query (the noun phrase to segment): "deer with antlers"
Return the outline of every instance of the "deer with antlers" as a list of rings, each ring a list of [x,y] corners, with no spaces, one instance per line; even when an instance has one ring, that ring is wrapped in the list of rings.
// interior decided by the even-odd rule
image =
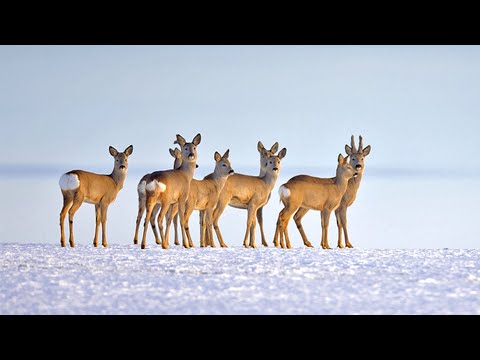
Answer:
[[[234,174],[228,178],[221,193],[213,215],[213,225],[218,239],[220,243],[224,243],[218,224],[219,218],[227,205],[238,208],[247,209],[247,226],[243,244],[246,247],[256,247],[255,238],[256,219],[259,209],[266,205],[270,197],[270,193],[274,186],[280,172],[281,161],[285,156],[287,151],[285,147],[277,155],[273,155],[262,146],[260,148],[261,142],[257,148],[261,149],[262,171],[264,174],[260,176],[252,176],[240,174]]]
[[[351,139],[351,146],[345,145],[345,151],[350,157],[350,163],[355,169],[357,173],[356,177],[351,178],[348,182],[347,190],[343,196],[339,206],[335,211],[338,230],[338,241],[337,246],[340,248],[344,248],[342,237],[343,232],[345,235],[345,245],[349,248],[353,248],[353,246],[349,240],[347,229],[347,219],[346,215],[348,207],[352,205],[356,198],[357,192],[360,186],[365,166],[364,161],[365,157],[370,153],[372,147],[369,145],[363,149],[363,137],[359,135],[359,146],[358,151],[355,145],[354,137],[352,134]],[[305,233],[301,221],[309,209],[301,207],[294,215],[294,220],[303,240],[304,244],[309,247],[312,246]],[[291,180],[305,180],[311,177],[304,175],[299,175],[292,178]],[[325,182],[334,182],[335,178],[323,179],[318,178],[316,181]],[[273,245],[278,246],[278,223]]]
[[[128,157],[133,153],[133,146],[129,145],[123,152],[118,152],[114,147],[110,146],[109,151],[114,158],[114,167],[112,173],[108,175],[94,173],[82,170],[72,170],[62,175],[59,180],[59,184],[63,197],[63,205],[60,215],[60,219],[61,237],[60,242],[62,247],[65,247],[64,222],[67,212],[69,215],[69,242],[71,247],[74,247],[73,221],[75,214],[83,203],[86,202],[95,205],[96,219],[96,224],[93,245],[98,247],[98,232],[101,222],[102,226],[102,245],[107,248],[106,230],[107,214],[108,206],[115,201],[117,195],[122,188],[126,177],[128,166]]]
[[[146,244],[146,236],[148,228],[148,224],[151,220],[152,214],[155,204],[159,203],[161,207],[158,217],[159,227],[163,222],[164,217],[171,205],[178,202],[178,210],[180,221],[180,228],[182,232],[182,242],[184,247],[189,248],[189,244],[186,238],[185,229],[185,206],[189,193],[191,181],[196,167],[197,155],[196,147],[201,143],[201,135],[197,134],[189,144],[182,136],[177,134],[175,143],[179,144],[181,148],[182,160],[181,166],[177,169],[153,172],[146,178],[146,218],[145,218],[141,248],[145,250]],[[160,228],[160,235],[162,239],[162,247],[167,250],[169,243],[169,224],[167,224],[165,235]]]
[[[346,158],[339,154],[336,173],[336,177],[328,179],[324,178],[320,178],[304,175],[295,177],[291,179],[286,183],[280,186],[279,191],[280,199],[285,207],[280,211],[277,222],[278,227],[275,236],[274,243],[278,243],[277,237],[280,236],[281,247],[291,248],[288,232],[288,223],[293,213],[300,209],[310,210],[311,209],[321,211],[321,221],[322,233],[321,246],[325,249],[329,249],[328,238],[328,227],[331,212],[336,210],[339,206],[348,186],[348,181],[352,178],[357,176],[357,172],[354,168],[348,161],[348,155]],[[299,228],[306,245],[311,246],[303,230]]]

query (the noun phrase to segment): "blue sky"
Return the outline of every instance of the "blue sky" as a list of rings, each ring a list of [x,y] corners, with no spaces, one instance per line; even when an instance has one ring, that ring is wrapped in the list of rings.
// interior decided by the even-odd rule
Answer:
[[[351,134],[361,134],[372,149],[368,165],[374,168],[451,169],[457,171],[479,166],[480,160],[475,156],[480,116],[480,47],[476,46],[0,46],[0,118],[2,122],[0,164],[38,165],[59,164],[68,168],[111,167],[108,145],[122,149],[131,144],[135,145],[130,167],[158,169],[173,163],[168,151],[178,133],[191,140],[198,131],[203,137],[199,150],[199,163],[213,169],[213,152],[230,149],[232,165],[258,167],[257,140],[269,146],[276,141],[289,150],[282,167],[320,166],[335,169],[337,154],[342,151]]]
[[[114,163],[108,152],[109,144],[121,151],[133,143],[134,149],[125,187],[109,211],[109,235],[113,243],[131,243],[137,206],[136,185],[144,173],[172,167],[173,161],[168,151],[178,132],[190,141],[199,131],[202,135],[195,178],[201,178],[214,169],[213,153],[217,150],[222,153],[229,147],[232,166],[239,172],[258,173],[258,139],[269,147],[276,141],[289,150],[282,163],[281,176],[264,213],[265,230],[270,242],[279,208],[277,188],[291,176],[302,173],[323,177],[334,176],[337,158],[352,134],[364,136],[365,143],[372,146],[357,200],[349,210],[349,230],[354,244],[363,247],[476,248],[479,243],[465,224],[475,222],[479,199],[477,174],[480,158],[476,156],[480,122],[480,47],[476,46],[0,46],[0,115],[1,123],[0,182],[1,213],[0,242],[58,242],[58,215],[62,202],[57,180],[63,172],[74,169],[110,172]],[[241,246],[246,211],[228,208],[222,216],[222,230],[232,246]],[[80,243],[90,243],[94,227],[93,207],[85,204],[76,216],[76,231]],[[319,245],[319,214],[313,211],[305,219],[305,229]],[[295,247],[303,246],[294,225],[291,230]],[[330,230],[332,244],[336,237],[335,221],[332,216]],[[29,226],[25,226],[25,203],[30,211]],[[15,167],[22,169],[10,177],[1,177]],[[47,168],[48,177],[34,176]]]

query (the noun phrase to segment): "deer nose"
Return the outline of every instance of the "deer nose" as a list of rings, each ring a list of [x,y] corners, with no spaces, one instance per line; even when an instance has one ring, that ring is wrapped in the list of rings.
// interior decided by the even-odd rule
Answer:
[[[194,159],[195,157],[193,153],[190,153],[188,156],[189,159]]]
[[[120,165],[120,169],[124,169],[127,167],[124,165]]]
[[[198,166],[200,165],[196,164],[196,168],[200,167]]]
[[[234,171],[232,168],[229,172],[229,174],[233,174],[234,172]]]
[[[358,164],[354,167],[357,169],[362,169],[362,165],[360,164]]]
[[[280,170],[276,167],[274,167],[273,170],[274,172],[278,172]]]

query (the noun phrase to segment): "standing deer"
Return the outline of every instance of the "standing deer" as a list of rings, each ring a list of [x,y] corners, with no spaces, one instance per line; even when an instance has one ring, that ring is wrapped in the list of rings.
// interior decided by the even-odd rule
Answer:
[[[74,216],[84,201],[95,205],[96,217],[96,224],[93,245],[98,247],[98,232],[101,221],[102,225],[102,245],[107,248],[106,229],[107,213],[108,207],[115,199],[118,193],[122,188],[126,177],[128,166],[128,157],[133,153],[133,146],[129,145],[124,151],[119,153],[116,149],[110,146],[109,151],[114,158],[114,167],[112,173],[108,175],[98,174],[80,170],[72,170],[62,175],[59,180],[59,185],[61,189],[63,197],[63,207],[60,213],[61,246],[65,248],[64,221],[67,211],[69,215],[69,242],[71,247],[74,247],[73,222]]]
[[[283,148],[278,155],[270,155],[263,147],[261,156],[266,160],[264,165],[265,171],[265,175],[256,177],[240,174],[234,174],[228,178],[221,193],[213,215],[213,224],[218,239],[220,243],[224,243],[218,224],[218,220],[227,205],[244,209],[248,210],[246,231],[243,243],[245,247],[256,247],[255,238],[256,218],[258,209],[266,205],[272,190],[278,177],[280,170],[281,161],[286,155],[286,148]]]
[[[147,179],[150,174],[145,174],[141,179],[137,185],[138,201],[138,212],[136,222],[136,226],[134,238],[133,243],[138,245],[138,234],[140,223],[146,207],[146,183]],[[157,245],[161,243],[155,226],[155,220],[158,213],[160,209],[160,205],[156,204],[152,212],[151,221],[150,221],[152,229],[154,233]],[[182,165],[182,160],[181,151],[177,148],[174,149],[169,149],[170,154],[174,159],[173,169],[177,169]],[[175,240],[175,244],[178,245],[177,220],[176,215],[174,220]],[[163,229],[160,223],[159,228]]]
[[[229,149],[222,156],[217,152],[214,153],[215,167],[214,172],[206,176],[201,180],[192,179],[190,186],[190,190],[185,210],[185,230],[191,247],[193,244],[188,226],[190,216],[194,210],[200,210],[200,247],[208,246],[215,247],[212,234],[212,217],[214,209],[217,204],[220,192],[221,192],[228,177],[234,173],[229,160]],[[220,247],[228,247],[224,242],[220,242]],[[172,213],[170,211],[167,225],[171,220]]]
[[[219,204],[223,204],[220,209],[217,205],[214,211],[213,218],[213,223],[219,242],[225,244],[222,237],[218,224],[219,218],[223,212],[227,204],[233,207],[241,209],[247,209],[249,204],[239,202],[238,199],[241,198],[241,194],[249,190],[243,188],[249,184],[243,183],[244,175],[240,174],[234,174],[227,179],[227,180],[222,191],[219,196]],[[260,154],[260,170],[259,177],[263,177],[265,175],[269,157],[273,156],[278,150],[279,145],[277,141],[268,151],[260,140],[257,145],[257,149]],[[260,228],[262,241],[262,245],[268,246],[265,237],[263,227],[263,204],[257,211],[257,217]],[[267,203],[271,195],[269,193]]]
[[[187,143],[183,137],[177,134],[175,143],[180,144],[183,162],[178,169],[152,172],[147,178],[146,183],[146,206],[147,212],[144,225],[141,248],[145,250],[146,244],[146,236],[148,228],[148,224],[151,220],[152,213],[155,205],[160,203],[161,207],[158,219],[159,227],[162,226],[165,215],[169,209],[171,204],[178,203],[178,209],[180,220],[180,226],[182,233],[182,242],[184,247],[189,248],[190,246],[186,240],[185,227],[185,204],[189,194],[190,184],[196,167],[197,155],[196,147],[201,143],[201,135],[197,134],[194,138],[191,143]],[[160,235],[162,239],[162,248],[168,249],[169,228],[168,224],[164,235],[162,227],[160,230]]]
[[[348,207],[352,205],[356,198],[356,195],[361,182],[364,169],[364,158],[370,153],[371,149],[370,144],[363,150],[362,136],[359,136],[359,150],[356,149],[354,141],[354,137],[352,134],[351,139],[351,147],[345,144],[345,151],[350,157],[350,164],[354,167],[357,172],[357,176],[350,179],[345,193],[342,198],[340,205],[335,211],[338,230],[338,247],[343,248],[342,239],[342,230],[345,234],[345,243],[347,247],[352,248],[353,247],[348,238],[346,213]],[[310,247],[312,246],[305,233],[301,221],[304,216],[310,210],[302,207],[294,214],[294,220],[305,245]],[[304,180],[310,177],[305,175],[299,175],[292,178],[291,180]],[[278,223],[275,235],[274,245],[278,247]],[[318,181],[334,182],[334,178],[330,178],[328,179],[318,179]]]
[[[291,179],[286,183],[280,186],[279,190],[280,198],[285,207],[279,213],[277,224],[279,225],[275,236],[280,235],[281,248],[285,247],[284,240],[285,236],[286,247],[291,248],[288,232],[288,223],[293,213],[300,208],[318,210],[321,212],[321,218],[322,234],[321,245],[323,249],[329,249],[328,238],[328,227],[331,212],[335,210],[339,207],[341,200],[347,189],[348,181],[353,177],[357,176],[357,172],[348,161],[348,155],[345,159],[340,153],[338,159],[338,164],[336,172],[336,177],[332,179],[319,178],[303,175],[300,180],[298,176]],[[304,240],[307,246],[312,246],[304,236]],[[301,229],[302,237],[306,234]]]

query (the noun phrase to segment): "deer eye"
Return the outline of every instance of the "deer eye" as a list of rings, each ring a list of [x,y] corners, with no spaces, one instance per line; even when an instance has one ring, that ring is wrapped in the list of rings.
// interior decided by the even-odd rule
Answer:
[[[226,164],[221,165],[224,167],[226,167]]]

